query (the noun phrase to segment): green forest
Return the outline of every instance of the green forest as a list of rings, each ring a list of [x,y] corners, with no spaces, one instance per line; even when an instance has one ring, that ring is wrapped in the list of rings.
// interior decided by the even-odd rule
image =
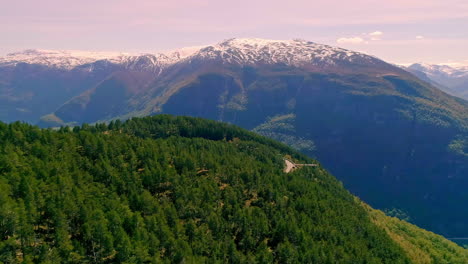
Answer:
[[[403,221],[388,217],[364,204],[343,188],[341,183],[321,167],[305,167],[288,174],[283,172],[285,156],[300,163],[319,163],[282,144],[231,125],[195,118],[160,115],[152,117],[131,119],[125,122],[113,121],[107,124],[86,125],[56,129],[43,129],[23,123],[0,124],[0,263],[393,263],[467,263],[466,250],[430,232],[418,237],[422,230]]]

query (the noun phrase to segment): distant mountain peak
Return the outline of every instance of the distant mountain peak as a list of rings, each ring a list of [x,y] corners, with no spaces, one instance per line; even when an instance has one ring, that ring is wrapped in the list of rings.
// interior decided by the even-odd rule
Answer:
[[[468,99],[468,67],[462,63],[440,64],[416,63],[407,66],[403,66],[403,68],[421,78],[433,84],[440,89],[450,94],[466,99]]]
[[[361,53],[340,48],[312,42],[300,39],[286,40],[274,40],[255,38],[231,38],[223,41],[217,44],[205,47],[192,56],[196,58],[211,59],[221,60],[226,63],[243,64],[275,64],[280,63],[288,65],[299,66],[307,64],[325,66],[335,65],[341,62],[348,62],[365,61],[365,63],[371,62],[376,58]]]
[[[77,50],[56,50],[34,49],[28,49],[26,50],[7,54],[5,57],[0,57],[0,65],[7,66],[13,66],[19,63],[24,63],[44,65],[50,67],[65,69],[70,69],[82,65],[105,59],[112,59],[124,56],[129,56],[129,53],[107,52],[81,51]]]
[[[461,66],[463,65],[455,66],[443,64],[438,64],[418,63],[414,63],[407,67],[410,69],[418,70],[427,74],[430,76],[435,75],[442,75],[448,77],[462,77],[467,76],[468,78],[468,66]]]

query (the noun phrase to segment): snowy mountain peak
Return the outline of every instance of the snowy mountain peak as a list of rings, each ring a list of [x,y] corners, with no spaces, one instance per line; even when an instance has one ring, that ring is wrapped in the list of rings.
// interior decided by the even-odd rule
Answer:
[[[326,65],[334,65],[339,62],[350,62],[363,61],[370,62],[374,59],[367,55],[361,53],[321,44],[299,39],[289,40],[273,40],[253,38],[233,38],[221,42],[215,45],[205,47],[193,55],[194,58],[220,60],[226,63],[243,64],[273,64],[280,63],[288,65],[299,66],[308,64],[321,66]]]
[[[214,60],[228,63],[244,65],[265,64],[282,64],[296,66],[310,65],[321,66],[333,66],[344,62],[349,63],[371,64],[381,60],[361,53],[299,39],[289,40],[273,40],[254,38],[234,38],[225,40],[215,45],[183,48],[162,53],[133,55],[125,53],[74,51],[61,50],[57,51],[51,50],[39,50],[33,49],[9,54],[4,57],[0,57],[0,66],[13,66],[19,63],[39,64],[57,68],[70,70],[78,66],[92,70],[93,66],[89,65],[102,60],[110,63],[120,65],[126,68],[137,70],[147,70],[157,72],[181,61],[206,60]]]
[[[448,93],[468,100],[468,67],[463,62],[459,63],[441,64],[437,64],[415,63],[403,68],[419,77],[422,72],[425,75],[421,78],[426,79],[433,83],[436,86]]]
[[[116,58],[120,56],[125,56],[129,55],[125,53],[105,52],[95,52],[71,50],[51,50],[31,49],[8,54],[4,57],[0,57],[0,65],[13,66],[19,63],[39,64],[51,67],[67,69],[71,69],[77,66],[94,62],[98,60]]]
[[[415,63],[407,67],[411,69],[423,72],[430,77],[439,78],[443,77],[447,78],[454,77],[456,78],[461,77],[468,77],[468,66],[460,66],[462,65],[455,66],[451,66],[443,64],[435,64],[419,63]]]
[[[104,61],[107,63],[117,64],[129,69],[136,70],[140,70],[159,71],[163,68],[173,64],[191,55],[202,47],[190,47],[161,53],[134,54],[114,52],[96,52],[73,50],[52,50],[30,49],[18,52],[8,54],[4,57],[0,57],[0,66],[14,66],[20,63],[36,64],[61,69],[70,70],[76,67],[86,68],[90,71],[94,69],[93,63],[100,61]]]

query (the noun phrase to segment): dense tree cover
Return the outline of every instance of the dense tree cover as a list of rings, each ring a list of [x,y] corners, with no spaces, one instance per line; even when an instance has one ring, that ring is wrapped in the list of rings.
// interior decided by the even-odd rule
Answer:
[[[159,116],[122,122],[53,130],[42,130],[34,126],[18,123],[0,125],[0,262],[9,263],[273,263],[411,263],[404,250],[388,236],[384,230],[373,223],[365,209],[342,187],[338,181],[321,168],[304,168],[289,174],[283,174],[283,156],[289,155],[301,162],[314,162],[283,145],[233,126],[194,118]]]
[[[289,114],[287,115],[279,115],[268,119],[268,121],[256,127],[253,131],[269,138],[274,139],[304,153],[306,152],[311,153],[315,150],[315,146],[312,140],[307,139],[296,136],[297,132],[294,125],[295,119],[295,114]]]

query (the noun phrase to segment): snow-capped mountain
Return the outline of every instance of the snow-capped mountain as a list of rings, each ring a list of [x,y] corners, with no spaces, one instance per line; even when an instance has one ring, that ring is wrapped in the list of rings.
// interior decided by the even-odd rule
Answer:
[[[0,66],[15,66],[19,63],[34,64],[41,65],[53,68],[65,70],[71,70],[78,67],[92,71],[95,67],[94,63],[101,64],[105,63],[123,66],[125,69],[140,71],[157,71],[180,60],[190,55],[185,49],[183,49],[166,53],[144,54],[114,53],[116,52],[96,52],[65,50],[46,50],[31,49],[23,51],[12,53],[0,58]]]
[[[228,39],[214,45],[184,48],[161,53],[147,54],[137,54],[102,52],[70,51],[36,50],[27,50],[20,52],[12,53],[0,58],[0,66],[14,66],[19,63],[37,64],[60,69],[70,70],[77,67],[93,70],[93,63],[101,61],[122,66],[127,69],[141,71],[152,71],[159,72],[163,69],[182,61],[188,62],[205,60],[220,60],[224,63],[245,65],[262,64],[281,64],[300,67],[306,65],[312,65],[324,67],[329,66],[335,66],[344,63],[359,63],[363,64],[374,63],[379,60],[369,55],[344,49],[302,40],[269,40],[253,38]]]
[[[422,74],[426,77],[438,87],[444,90],[449,93],[463,98],[468,99],[468,66],[458,66],[440,65],[434,64],[416,63],[406,67],[406,71],[407,70],[417,75],[417,76]]]
[[[372,62],[374,58],[364,54],[340,48],[297,39],[284,41],[280,40],[270,40],[251,38],[245,38],[243,39],[232,39],[226,40],[218,44],[206,47],[195,53],[190,59],[210,59],[221,60],[225,63],[248,65],[257,64],[277,64],[279,63],[292,66],[302,66],[308,64],[320,66],[334,65],[338,62],[355,62],[359,61]]]
[[[175,82],[184,80],[188,76],[195,76],[203,71],[214,70],[231,70],[235,72],[245,66],[267,69],[286,67],[292,70],[301,69],[306,72],[373,73],[378,75],[392,73],[401,74],[398,69],[374,57],[362,53],[302,40],[269,40],[254,38],[227,39],[212,45],[183,48],[156,53],[134,54],[120,52],[95,52],[67,50],[60,51],[48,50],[28,50],[9,54],[0,58],[0,100],[0,104],[8,105],[8,111],[0,113],[0,120],[37,120],[40,116],[54,111],[62,104],[73,97],[103,84],[108,84],[107,80],[111,79],[122,84],[127,89],[125,96],[147,89],[157,88],[148,86],[157,84],[162,89]],[[51,93],[55,96],[52,103]]]
[[[436,79],[444,78],[459,78],[468,77],[468,66],[456,66],[442,65],[432,64],[420,63],[416,63],[408,66],[408,68],[421,71],[425,73],[428,77]]]
[[[20,52],[10,53],[3,57],[0,57],[0,66],[14,66],[19,63],[37,64],[62,69],[71,69],[78,66],[91,63],[100,60],[107,59],[112,60],[129,55],[124,53],[95,52],[68,50],[51,50],[29,49]]]

